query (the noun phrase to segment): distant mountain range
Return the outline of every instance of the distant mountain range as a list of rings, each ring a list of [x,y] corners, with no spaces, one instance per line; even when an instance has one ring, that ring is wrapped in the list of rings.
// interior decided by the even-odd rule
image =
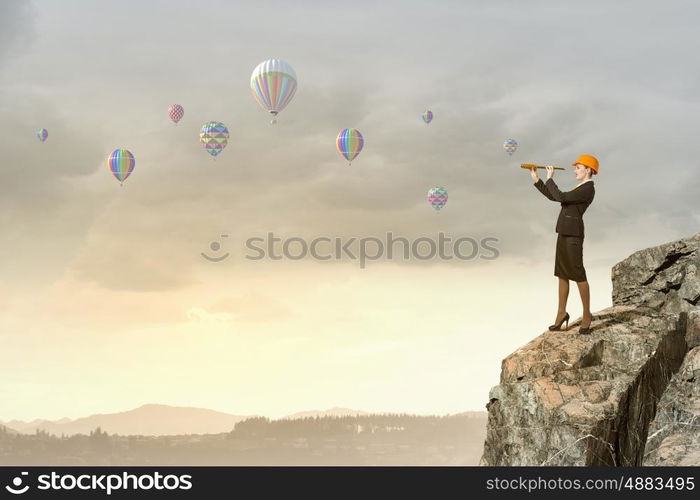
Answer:
[[[262,415],[235,415],[206,409],[189,407],[178,407],[155,404],[147,404],[129,411],[109,414],[97,414],[73,420],[66,418],[54,421],[38,419],[28,422],[13,420],[6,422],[0,421],[0,425],[7,427],[9,432],[15,431],[22,434],[33,434],[38,430],[57,435],[87,434],[99,427],[108,434],[159,436],[165,435],[210,434],[230,432],[237,422]],[[281,418],[284,419],[297,419],[309,417],[344,416],[368,415],[368,412],[346,408],[336,407],[325,410],[302,411]],[[486,412],[465,412],[458,414],[486,418]]]
[[[234,415],[206,409],[152,404],[147,404],[129,411],[109,414],[97,414],[73,420],[66,418],[55,421],[37,419],[30,422],[14,420],[0,423],[18,432],[25,434],[32,434],[40,430],[56,435],[88,434],[98,427],[109,434],[132,435],[148,435],[211,434],[231,431],[236,423],[257,415]]]

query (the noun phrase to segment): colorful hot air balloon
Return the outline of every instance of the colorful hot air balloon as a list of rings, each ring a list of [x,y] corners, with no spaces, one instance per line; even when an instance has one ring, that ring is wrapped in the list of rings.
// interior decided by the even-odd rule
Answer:
[[[362,150],[364,143],[364,139],[359,130],[352,128],[346,128],[339,133],[336,140],[336,146],[341,155],[347,159],[350,165],[352,160],[357,157]]]
[[[39,128],[38,130],[37,128],[37,137],[42,143],[45,142],[48,136],[48,132],[47,130],[43,128]]]
[[[272,123],[276,123],[276,115],[285,108],[295,94],[297,86],[296,74],[293,68],[285,61],[278,59],[270,59],[259,64],[254,70],[251,76],[250,84],[253,95],[259,104],[271,114],[273,115]]]
[[[433,115],[432,111],[428,110],[427,110],[422,114],[422,118],[425,123],[428,124],[432,121],[433,117]]]
[[[516,151],[518,147],[518,143],[513,139],[508,139],[503,143],[503,147],[506,152],[510,155],[511,155]]]
[[[427,196],[427,200],[433,207],[436,211],[440,211],[445,205],[447,203],[448,195],[447,191],[441,187],[435,187],[430,189]]]
[[[228,143],[229,131],[223,123],[214,121],[211,121],[202,126],[200,133],[200,142],[207,152],[214,157],[221,153]]]
[[[171,120],[176,124],[181,120],[184,114],[184,109],[181,105],[177,104],[171,104],[168,109],[168,115]]]
[[[121,186],[133,171],[135,164],[135,159],[132,153],[125,149],[115,149],[108,158],[108,165],[112,173],[118,181],[119,179]]]

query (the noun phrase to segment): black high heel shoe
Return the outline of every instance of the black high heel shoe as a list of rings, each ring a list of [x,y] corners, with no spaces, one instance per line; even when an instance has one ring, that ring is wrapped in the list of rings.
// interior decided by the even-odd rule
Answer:
[[[548,327],[550,331],[562,330],[561,329],[562,324],[566,321],[566,329],[568,329],[569,314],[567,311],[564,317],[559,324],[551,325]]]
[[[590,334],[592,329],[590,327],[594,318],[592,315],[591,320],[590,324],[589,322],[589,327],[580,327],[579,330],[579,334],[583,334],[585,335]]]

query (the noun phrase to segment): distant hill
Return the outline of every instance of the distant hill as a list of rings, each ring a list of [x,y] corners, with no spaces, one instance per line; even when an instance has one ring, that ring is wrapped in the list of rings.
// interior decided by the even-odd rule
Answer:
[[[8,434],[20,434],[20,433],[13,429],[8,427],[5,425],[0,423],[0,432],[4,432]]]
[[[368,415],[368,412],[339,407],[335,407],[325,410],[314,410],[298,412],[282,417],[282,419],[297,419],[309,417],[316,417],[337,416],[335,417],[347,416]]]
[[[13,420],[0,423],[15,433],[26,434],[34,434],[38,429],[58,436],[62,435],[89,434],[98,427],[110,434],[155,436],[197,434],[214,434],[231,432],[237,422],[261,415],[235,415],[206,409],[189,407],[178,407],[154,404],[147,404],[129,411],[107,414],[97,414],[73,420],[66,418],[54,421],[39,419],[28,422]],[[340,407],[334,407],[326,410],[314,410],[298,412],[283,417],[278,420],[294,420],[309,417],[314,418],[372,415],[364,411]],[[454,414],[458,416],[487,420],[487,413],[470,411]]]
[[[98,414],[73,420],[65,418],[57,421],[37,420],[31,422],[13,421],[1,424],[25,434],[33,434],[38,429],[57,435],[88,434],[97,427],[110,434],[131,435],[148,435],[152,436],[194,434],[213,434],[231,431],[237,422],[258,415],[235,415],[201,408],[181,407],[153,404],[147,404],[130,411],[108,414]]]
[[[38,419],[28,422],[17,420],[12,420],[4,423],[0,421],[0,425],[4,425],[17,431],[20,433],[33,433],[43,425],[64,424],[72,421],[68,418],[62,418],[62,419],[54,421]]]
[[[465,411],[467,412],[462,412],[454,414],[452,415],[457,416],[463,416],[469,418],[483,419],[487,419],[488,417],[488,412],[482,411]]]

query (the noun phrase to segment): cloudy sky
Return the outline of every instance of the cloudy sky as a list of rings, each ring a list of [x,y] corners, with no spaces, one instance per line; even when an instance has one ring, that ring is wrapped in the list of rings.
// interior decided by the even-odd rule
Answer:
[[[253,413],[276,417],[297,411],[342,406],[364,410],[438,414],[484,409],[490,387],[498,383],[501,359],[545,330],[556,314],[555,225],[559,207],[538,193],[520,162],[560,165],[555,180],[564,191],[576,185],[570,164],[583,152],[600,158],[595,201],[586,212],[584,255],[594,312],[611,305],[610,267],[636,250],[695,234],[700,226],[698,162],[694,146],[700,122],[697,20],[700,9],[694,2],[515,1],[373,2],[207,2],[207,8],[186,1],[8,1],[0,7],[0,419],[58,418],[125,410],[147,403],[205,407],[240,414]],[[496,238],[497,259],[370,260],[363,269],[353,259],[250,260],[244,241],[271,233],[281,239],[385,237],[387,232],[407,238]],[[274,126],[250,94],[249,76],[257,64],[269,58],[283,58],[296,69],[297,93]],[[199,127],[210,119],[226,123],[232,136],[227,147],[215,161],[198,144]],[[357,127],[365,137],[365,149],[350,167],[335,150],[335,136],[345,127]],[[109,172],[105,158],[120,146],[136,155],[136,169],[122,188]],[[433,185],[447,188],[450,201],[439,214],[428,205],[424,196]],[[582,313],[577,288],[572,282],[568,310],[574,319]],[[171,103],[182,103],[186,114],[177,126],[165,114]],[[501,148],[504,139],[515,138],[521,146],[511,158]],[[201,252],[230,256],[217,264],[204,259]],[[428,127],[419,118],[427,108],[436,116]],[[44,145],[34,135],[39,126],[50,132]]]

